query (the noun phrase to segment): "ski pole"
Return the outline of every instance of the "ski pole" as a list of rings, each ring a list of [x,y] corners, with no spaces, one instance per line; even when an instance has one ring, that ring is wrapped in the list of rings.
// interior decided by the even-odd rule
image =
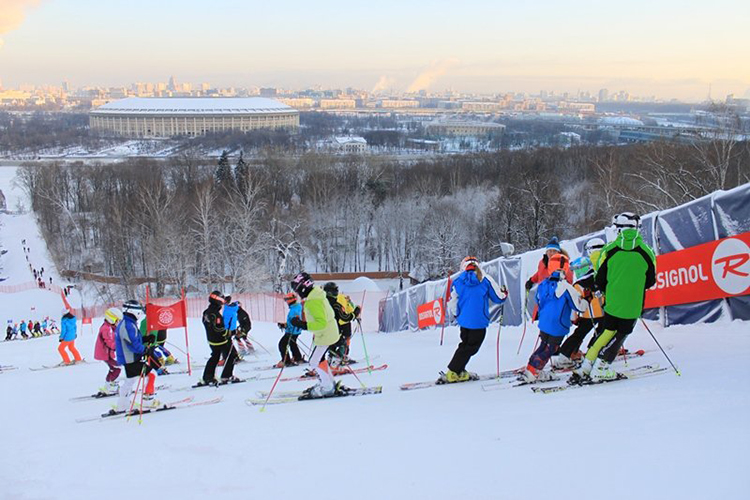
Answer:
[[[136,387],[131,404],[129,411],[128,409],[127,421],[129,421],[133,410],[138,393],[139,388],[141,388],[142,383],[144,376],[146,365],[144,364],[138,381]],[[141,398],[141,412],[142,410],[142,396]]]
[[[680,371],[676,367],[660,344],[643,319],[641,318],[642,323],[657,345],[668,361],[674,370],[677,376],[681,376]]]
[[[349,371],[356,379],[360,384],[362,388],[366,388],[366,386],[360,379],[351,367],[350,365],[345,365],[346,367]],[[368,370],[370,370],[370,366],[368,366]]]
[[[498,330],[497,337],[496,349],[497,369],[497,378],[500,379],[500,337],[503,319],[504,305],[500,305],[500,314]]]
[[[361,319],[357,317],[357,321],[361,336],[363,344],[364,353],[365,353],[366,362],[368,369],[368,374],[372,373],[370,362],[370,360],[366,346],[365,337],[363,329],[361,323]]]
[[[264,351],[270,355],[271,355],[271,352],[267,349],[259,342],[253,337],[248,334],[247,337],[248,338],[253,342],[257,343]]]
[[[284,361],[283,365],[272,386],[267,397],[259,411],[264,412],[266,406],[276,386],[279,381],[284,370],[286,366],[286,362],[288,354],[288,349],[284,356]]]
[[[443,308],[444,308],[443,312],[440,341],[441,346],[443,345],[445,326],[447,322],[447,318],[448,302],[452,280],[449,274],[447,282],[446,289],[443,301]]]
[[[520,340],[517,352],[517,355],[519,355],[522,344],[525,337],[526,330],[527,326],[527,309],[528,305],[529,289],[526,292],[523,309],[523,329],[522,336]]]

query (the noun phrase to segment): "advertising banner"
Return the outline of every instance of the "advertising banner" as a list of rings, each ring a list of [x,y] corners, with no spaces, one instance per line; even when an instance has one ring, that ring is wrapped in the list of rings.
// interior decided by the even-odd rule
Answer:
[[[417,307],[418,326],[420,329],[432,326],[436,326],[443,323],[444,319],[443,299],[441,298],[423,304]]]
[[[656,275],[656,285],[646,292],[645,309],[711,300],[750,294],[750,231],[739,235],[702,244],[657,256]]]

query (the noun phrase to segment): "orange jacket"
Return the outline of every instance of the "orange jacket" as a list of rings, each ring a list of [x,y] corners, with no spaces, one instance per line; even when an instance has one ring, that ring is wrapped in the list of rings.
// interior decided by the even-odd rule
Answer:
[[[545,254],[539,263],[537,272],[531,276],[530,281],[533,283],[539,283],[550,276],[550,274],[556,270],[562,269],[565,274],[567,281],[572,284],[573,280],[573,275],[570,269],[570,259],[564,253],[558,253],[549,258]]]

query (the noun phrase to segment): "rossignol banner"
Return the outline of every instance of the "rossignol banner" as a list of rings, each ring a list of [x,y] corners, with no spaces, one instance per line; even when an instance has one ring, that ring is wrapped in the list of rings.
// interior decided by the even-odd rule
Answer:
[[[444,319],[443,299],[439,299],[428,302],[417,307],[418,322],[418,326],[420,329],[432,326],[436,326],[442,324]]]
[[[657,269],[656,285],[647,291],[645,302],[646,309],[750,294],[750,231],[736,236],[710,242],[685,249],[657,256]]]

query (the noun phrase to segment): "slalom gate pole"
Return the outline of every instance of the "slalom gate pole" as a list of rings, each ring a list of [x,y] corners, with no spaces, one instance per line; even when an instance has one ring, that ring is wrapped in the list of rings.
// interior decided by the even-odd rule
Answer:
[[[496,346],[497,371],[497,378],[500,379],[500,337],[503,320],[504,309],[504,305],[500,305],[500,314]]]
[[[190,355],[189,350],[189,344],[187,322],[187,302],[185,297],[184,288],[181,291],[181,300],[182,304],[183,320],[185,327],[186,356],[187,357],[188,373],[189,376],[192,376],[192,371]]]
[[[658,341],[650,329],[641,317],[641,322],[651,336],[674,370],[677,376],[681,376],[680,371],[676,367]]]
[[[443,304],[443,314],[441,330],[440,342],[440,346],[443,345],[445,326],[447,322],[447,305],[449,297],[452,281],[449,273],[447,281],[446,290],[444,295]]]
[[[522,336],[520,340],[517,352],[517,355],[519,355],[522,344],[524,340],[527,326],[527,311],[528,303],[529,289],[526,292],[523,309],[522,314],[523,312],[523,329]]]
[[[356,318],[357,322],[360,332],[363,344],[364,353],[365,353],[366,362],[368,369],[368,375],[372,373],[370,361],[366,345],[364,332],[361,323],[361,318]]]

